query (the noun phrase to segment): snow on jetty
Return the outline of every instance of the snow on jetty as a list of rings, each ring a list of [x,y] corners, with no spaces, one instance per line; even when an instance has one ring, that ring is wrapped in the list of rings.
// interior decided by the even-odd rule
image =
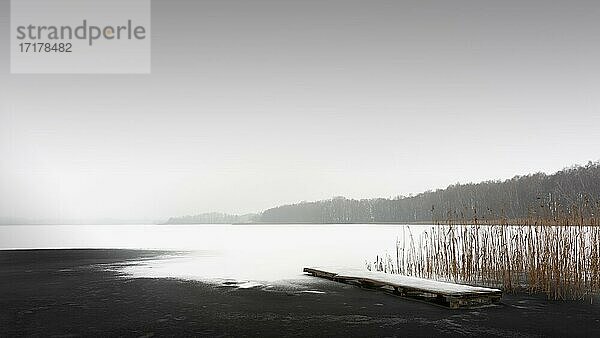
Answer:
[[[349,284],[353,284],[365,287],[381,289],[403,297],[420,300],[452,308],[467,307],[499,303],[502,295],[502,290],[437,281],[415,277],[362,270],[326,267],[314,267],[312,268],[304,268],[304,272],[308,273],[314,276]]]

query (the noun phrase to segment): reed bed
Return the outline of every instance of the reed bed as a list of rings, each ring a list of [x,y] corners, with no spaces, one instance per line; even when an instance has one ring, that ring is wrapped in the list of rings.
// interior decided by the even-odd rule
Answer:
[[[589,218],[570,215],[569,217],[557,218],[532,217],[517,222],[504,220],[482,224],[477,221],[471,222],[452,220],[429,227],[418,235],[414,237],[409,225],[404,227],[402,239],[397,239],[395,255],[378,256],[374,262],[366,264],[368,269],[425,278],[501,288],[506,292],[526,291],[532,293],[544,293],[551,299],[591,299],[600,294],[600,226],[595,217]]]

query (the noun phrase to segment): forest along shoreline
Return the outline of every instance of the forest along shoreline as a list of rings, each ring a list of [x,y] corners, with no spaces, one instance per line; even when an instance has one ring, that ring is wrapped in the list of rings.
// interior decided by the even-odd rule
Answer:
[[[587,217],[598,214],[600,207],[600,162],[590,162],[583,166],[574,166],[552,174],[538,173],[522,176],[516,176],[507,180],[492,180],[479,183],[457,184],[441,189],[421,193],[414,196],[398,196],[394,198],[350,199],[343,197],[336,197],[326,200],[299,203],[274,207],[258,213],[235,215],[214,212],[188,216],[170,218],[165,224],[306,224],[435,224],[458,220],[491,224],[510,219],[513,224],[536,217],[550,218],[568,216],[578,216]]]

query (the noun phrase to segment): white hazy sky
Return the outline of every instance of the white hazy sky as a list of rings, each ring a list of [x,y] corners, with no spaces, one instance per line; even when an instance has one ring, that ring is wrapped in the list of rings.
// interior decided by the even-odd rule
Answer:
[[[9,34],[0,34],[0,39],[0,125],[0,219],[19,218],[61,220],[105,218],[150,219],[212,211],[239,213],[258,211],[279,204],[343,195],[352,198],[383,197],[414,193],[455,183],[501,178],[538,171],[554,172],[567,165],[600,159],[600,2],[594,1],[244,1],[152,1],[152,75],[9,75]],[[0,31],[9,31],[9,0],[0,0]]]

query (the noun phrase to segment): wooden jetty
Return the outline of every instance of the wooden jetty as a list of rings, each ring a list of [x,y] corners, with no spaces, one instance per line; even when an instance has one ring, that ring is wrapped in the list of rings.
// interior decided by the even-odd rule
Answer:
[[[347,269],[324,267],[315,267],[313,268],[304,268],[303,271],[314,276],[348,284],[377,289],[407,298],[419,300],[451,308],[456,308],[478,306],[499,303],[503,292],[497,289],[488,288],[436,281],[414,277],[355,269]]]

